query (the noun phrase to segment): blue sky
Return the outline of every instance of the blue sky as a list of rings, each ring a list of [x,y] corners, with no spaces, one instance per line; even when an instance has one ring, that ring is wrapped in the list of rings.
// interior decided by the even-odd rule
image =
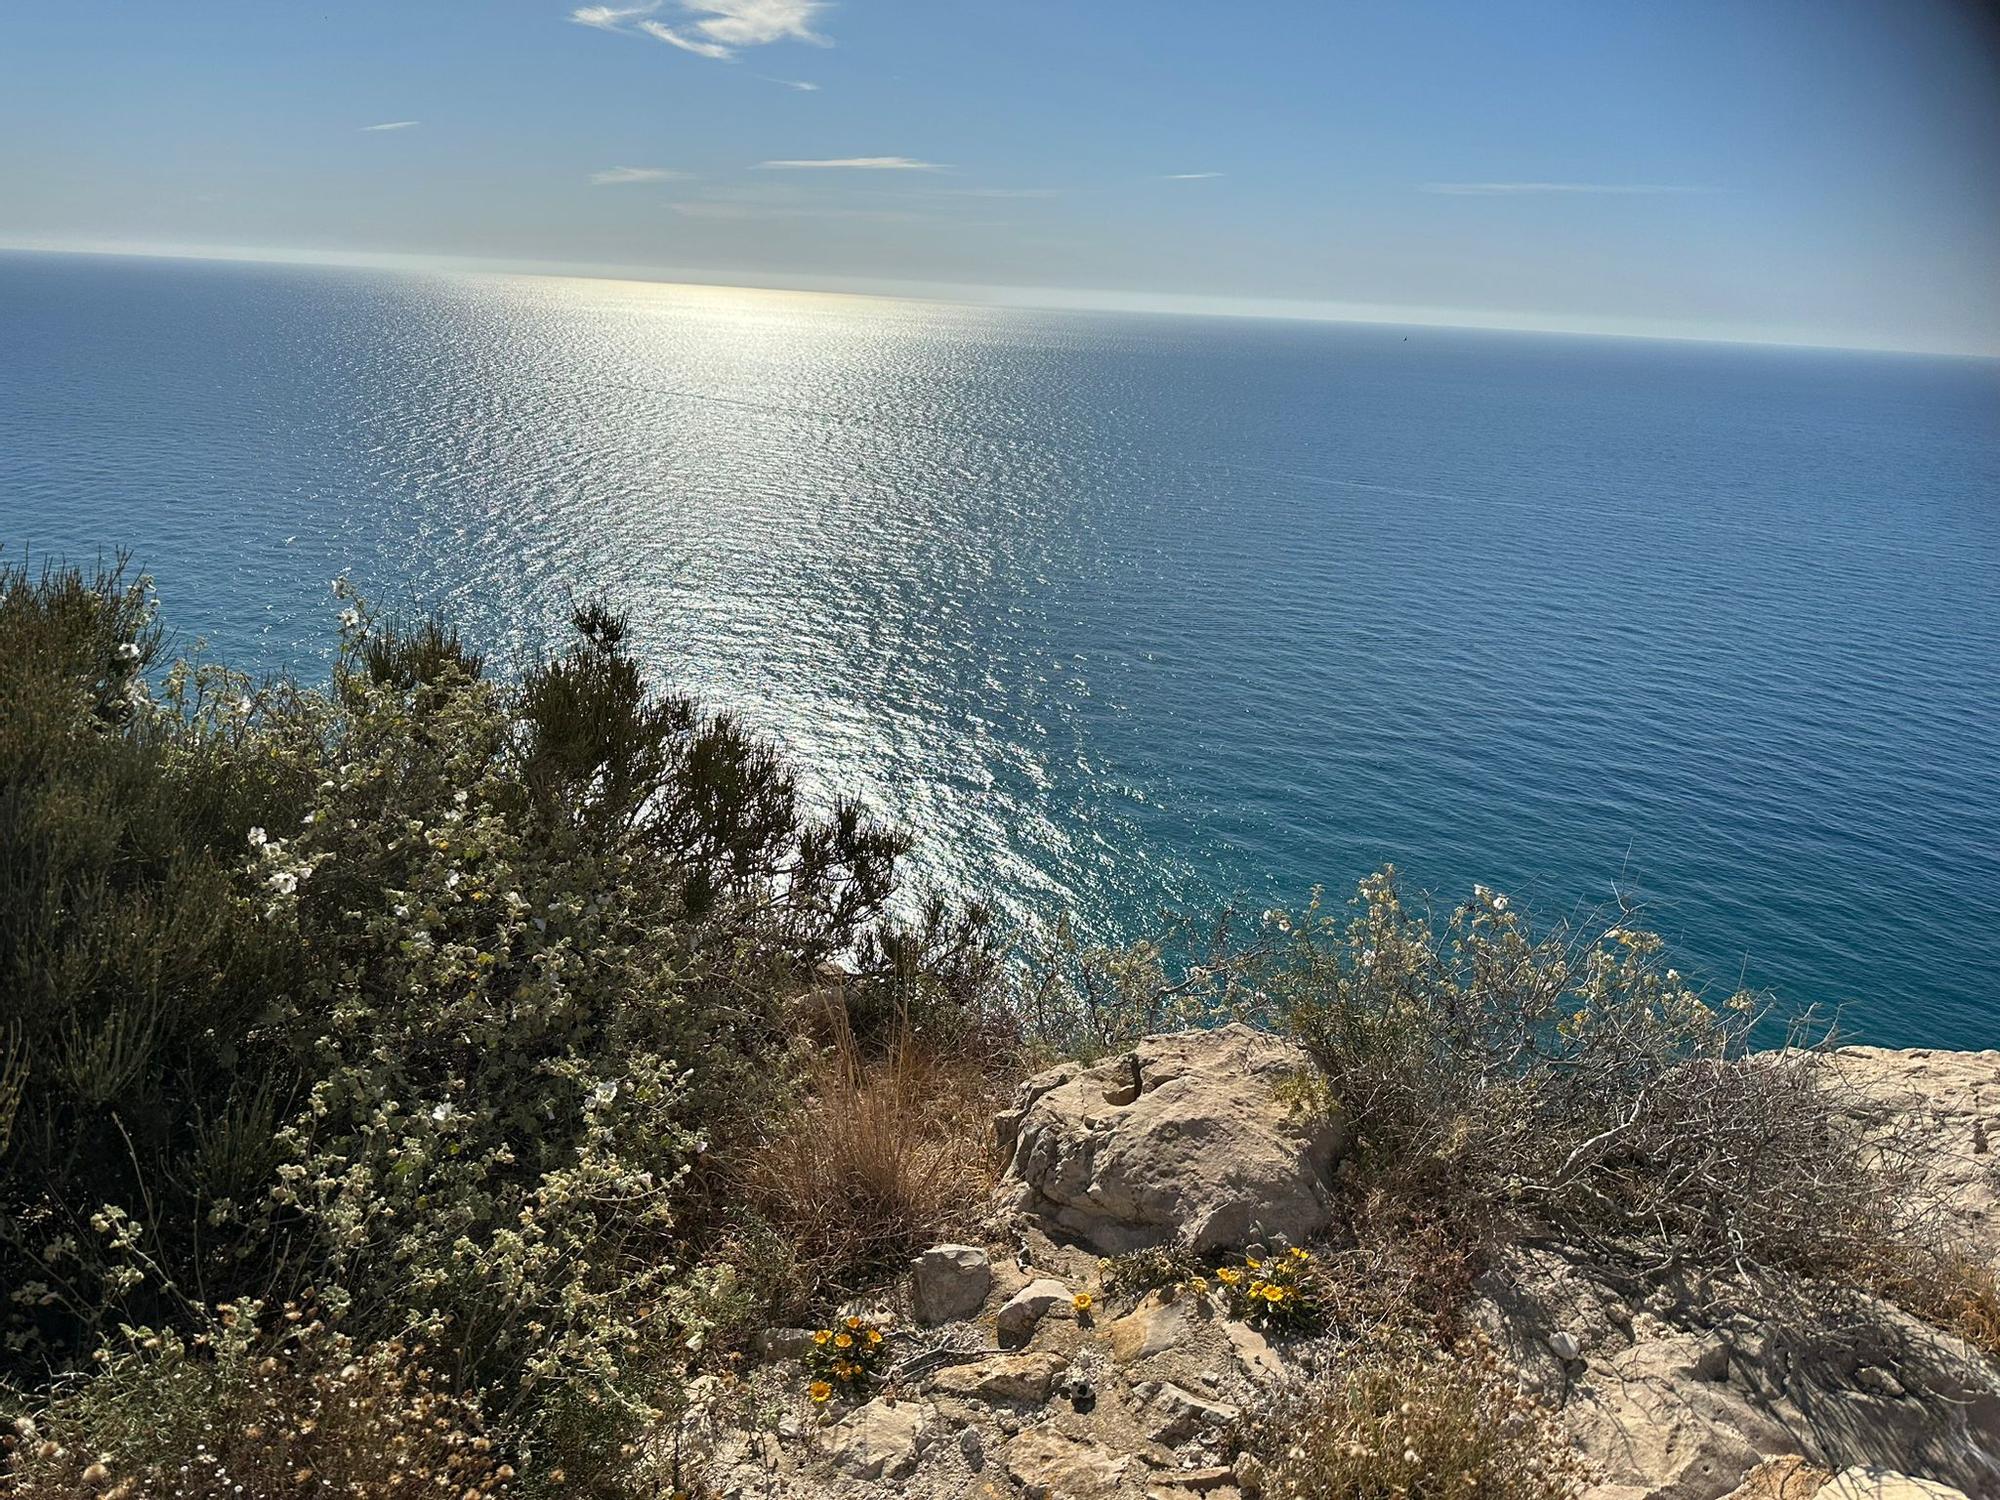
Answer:
[[[1935,0],[1505,0],[1186,4],[1178,0],[658,0],[582,6],[555,0],[263,0],[95,4],[19,8],[0,22],[0,244],[569,268],[758,285],[973,294],[1039,302],[1314,314],[2000,354],[2000,40],[1974,7]]]

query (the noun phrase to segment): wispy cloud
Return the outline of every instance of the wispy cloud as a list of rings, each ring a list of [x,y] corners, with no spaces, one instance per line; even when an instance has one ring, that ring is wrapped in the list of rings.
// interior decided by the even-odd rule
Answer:
[[[817,83],[808,81],[784,79],[760,75],[765,81],[773,83],[792,90],[804,92],[815,92],[821,90],[821,85]]]
[[[589,180],[594,185],[602,186],[653,183],[688,179],[689,174],[679,170],[654,167],[617,166],[592,173]]]
[[[1163,180],[1176,181],[1189,181],[1214,179],[1222,177],[1224,173],[1213,171],[1204,171],[1200,172],[1192,172],[1165,174]]]
[[[734,201],[692,200],[672,204],[675,212],[689,218],[718,221],[735,221],[781,219],[821,219],[889,223],[923,222],[927,216],[905,210],[883,210],[814,206],[795,206]]]
[[[1495,182],[1435,182],[1420,185],[1420,191],[1435,194],[1469,196],[1497,196],[1551,194],[1618,195],[1662,195],[1704,193],[1712,190],[1701,186],[1661,184],[1620,184],[1526,181],[1499,181]]]
[[[812,30],[813,19],[826,8],[827,0],[677,0],[676,11],[683,18],[675,26],[651,18],[662,9],[663,0],[629,6],[598,4],[581,6],[570,12],[572,22],[615,33],[642,34],[699,56],[723,61],[734,57],[738,50],[788,40],[827,45],[827,40]]]
[[[774,159],[757,163],[759,169],[832,169],[910,171],[943,171],[941,165],[902,156],[877,156],[822,159]]]
[[[422,122],[414,120],[401,120],[368,125],[360,128],[363,133],[399,131],[416,126]]]
[[[734,54],[731,48],[679,32],[662,23],[651,20],[642,20],[638,24],[640,30],[658,40],[696,55],[719,60],[730,59]]]
[[[614,31],[622,29],[627,22],[649,14],[658,9],[660,0],[650,0],[652,2],[631,7],[620,7],[602,4],[582,6],[573,11],[570,19],[575,23],[600,29]]]

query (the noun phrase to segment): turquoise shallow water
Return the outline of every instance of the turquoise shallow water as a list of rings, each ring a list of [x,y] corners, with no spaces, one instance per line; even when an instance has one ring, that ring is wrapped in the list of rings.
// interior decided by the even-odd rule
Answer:
[[[1293,902],[1389,860],[1448,896],[1483,880],[1550,910],[1637,899],[1696,973],[1770,986],[1788,1003],[1844,1004],[1853,1029],[1889,1044],[2000,1046],[2000,363],[1497,334],[1040,313],[622,283],[0,256],[0,542],[10,556],[129,549],[160,577],[169,623],[256,667],[321,673],[343,571],[379,600],[446,606],[503,659],[533,650],[581,592],[627,602],[663,676],[740,711],[787,746],[818,787],[854,790],[919,835],[922,877],[1026,913],[1073,909],[1097,936],[1144,933],[1162,905]]]

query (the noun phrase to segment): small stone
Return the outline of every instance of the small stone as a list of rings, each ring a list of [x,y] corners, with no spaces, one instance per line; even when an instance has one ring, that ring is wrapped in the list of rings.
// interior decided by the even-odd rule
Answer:
[[[1091,1439],[1073,1438],[1045,1426],[1032,1429],[1010,1443],[1004,1456],[1009,1471],[1033,1500],[1076,1500],[1115,1492],[1133,1459]]]
[[[766,1331],[758,1341],[760,1352],[770,1359],[797,1359],[803,1357],[811,1345],[812,1330],[801,1328],[777,1328]]]
[[[1055,1354],[1030,1354],[996,1358],[944,1369],[935,1376],[931,1387],[933,1394],[998,1403],[1038,1404],[1047,1400],[1052,1387],[1065,1368],[1065,1359]]]
[[[1580,1345],[1575,1337],[1566,1331],[1559,1331],[1548,1337],[1548,1346],[1557,1358],[1566,1362],[1578,1359],[1581,1353]]]
[[[992,1287],[993,1275],[989,1254],[982,1248],[963,1245],[946,1244],[933,1246],[911,1261],[913,1313],[920,1323],[935,1324],[969,1318],[978,1312]]]
[[[958,1432],[957,1443],[961,1453],[971,1468],[976,1472],[983,1468],[985,1461],[983,1438],[978,1428],[968,1424]]]
[[[1046,1313],[1058,1305],[1069,1305],[1072,1293],[1061,1282],[1044,1278],[1032,1282],[1008,1300],[996,1316],[996,1326],[1002,1339],[1015,1344],[1025,1343]]]
[[[1185,1312],[1179,1304],[1168,1305],[1149,1298],[1128,1315],[1116,1320],[1105,1329],[1114,1360],[1127,1365],[1161,1354],[1174,1347],[1187,1335],[1188,1327]]]
[[[1222,1426],[1236,1419],[1239,1413],[1235,1407],[1205,1400],[1170,1382],[1163,1382],[1153,1388],[1145,1399],[1152,1418],[1151,1435],[1155,1441],[1170,1445],[1181,1443],[1202,1430]],[[1135,1394],[1145,1387],[1135,1388]]]
[[[1897,1399],[1904,1397],[1907,1393],[1906,1389],[1893,1373],[1878,1366],[1864,1366],[1856,1371],[1856,1384],[1862,1389],[1877,1395]]]
[[[826,1431],[827,1453],[837,1468],[861,1478],[900,1477],[915,1468],[920,1444],[933,1411],[925,1404],[907,1401],[894,1403],[879,1397],[849,1414]]]

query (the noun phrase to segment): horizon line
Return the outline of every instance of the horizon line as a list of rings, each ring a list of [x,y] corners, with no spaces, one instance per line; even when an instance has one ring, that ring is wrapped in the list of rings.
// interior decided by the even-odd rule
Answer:
[[[2000,361],[2000,346],[1984,349],[1834,341],[1824,338],[1759,336],[1745,329],[1638,318],[1586,318],[1578,315],[1345,302],[1332,299],[1286,298],[915,281],[795,274],[761,284],[727,279],[736,273],[570,262],[511,260],[417,252],[312,250],[259,247],[0,238],[0,253],[38,254],[322,267],[411,273],[536,277],[785,294],[817,295],[1027,310],[1126,313],[1531,334],[1991,361]]]

